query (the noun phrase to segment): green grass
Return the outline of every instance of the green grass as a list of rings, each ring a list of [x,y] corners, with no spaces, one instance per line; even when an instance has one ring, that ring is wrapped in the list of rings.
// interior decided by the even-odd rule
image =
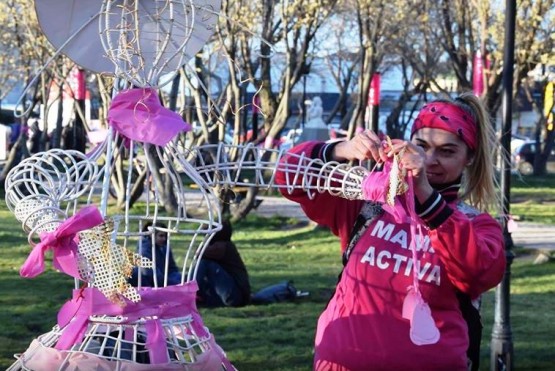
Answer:
[[[248,267],[253,290],[291,278],[297,288],[310,292],[310,296],[295,302],[237,308],[201,309],[203,320],[236,367],[242,371],[257,370],[310,370],[312,363],[312,347],[317,318],[325,306],[332,292],[341,267],[338,240],[326,231],[289,219],[275,217],[267,219],[249,216],[246,220],[234,226],[236,232],[234,238]],[[29,250],[26,238],[19,224],[0,200],[0,292],[0,325],[0,369],[6,369],[13,361],[13,354],[24,351],[34,337],[50,330],[55,323],[57,310],[71,294],[72,280],[61,274],[53,272],[49,261],[45,274],[31,280],[19,278],[18,271]],[[515,370],[552,370],[555,363],[555,342],[553,338],[555,316],[555,262],[535,266],[525,250],[518,250],[517,258],[512,266],[511,297],[511,321],[514,343]],[[522,211],[526,220],[549,221],[554,215],[544,205],[555,198],[555,191],[549,187],[554,178],[550,178],[539,193],[534,188],[544,183],[531,178],[522,184],[514,182],[512,210],[516,210],[520,197],[531,200]],[[482,370],[489,369],[489,350],[494,309],[494,291],[484,294],[483,314],[485,327],[482,345]],[[540,208],[533,217],[526,214],[534,207]]]
[[[510,212],[520,220],[550,224],[555,224],[555,174],[550,174],[542,177],[523,177],[513,176],[511,180],[511,203]]]

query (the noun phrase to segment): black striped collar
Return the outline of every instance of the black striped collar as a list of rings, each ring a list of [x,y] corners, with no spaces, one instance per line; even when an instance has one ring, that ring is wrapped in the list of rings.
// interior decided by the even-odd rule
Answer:
[[[438,185],[433,185],[431,186],[439,192],[445,201],[449,203],[456,200],[458,197],[458,193],[461,187],[461,177],[455,181],[451,183],[444,184]]]

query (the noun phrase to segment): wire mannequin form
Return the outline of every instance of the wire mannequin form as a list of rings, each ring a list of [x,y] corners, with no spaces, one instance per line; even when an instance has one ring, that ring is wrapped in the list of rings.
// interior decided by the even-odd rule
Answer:
[[[110,126],[106,140],[86,156],[76,151],[53,150],[35,155],[23,161],[11,171],[6,182],[6,200],[10,209],[23,224],[33,250],[21,271],[23,276],[34,277],[44,270],[43,253],[52,249],[54,268],[75,278],[74,297],[60,309],[57,325],[51,331],[38,337],[8,370],[62,369],[67,370],[99,367],[122,370],[163,369],[212,370],[233,368],[202,321],[195,304],[197,263],[212,235],[221,228],[218,202],[211,189],[184,157],[174,141],[156,145],[128,135],[124,138],[116,127]],[[193,55],[211,33],[215,22],[204,18],[204,28],[195,27],[195,15],[206,13],[214,18],[217,0],[209,2],[211,8],[184,1],[166,0],[144,1],[117,1],[103,0],[100,12],[95,11],[64,40],[52,43],[59,49],[29,85],[25,93],[55,56],[63,52],[73,59],[83,43],[78,43],[93,20],[98,20],[102,45],[115,68],[114,74],[124,85],[148,88],[160,87],[162,75],[175,72],[187,58],[186,51]],[[180,252],[182,260],[181,285],[168,286],[169,252],[164,257],[163,283],[158,285],[157,272],[153,270],[155,288],[142,287],[140,273],[157,265],[154,237],[158,230],[167,233],[167,253],[172,245],[187,244]],[[124,210],[113,212],[108,209],[109,189],[116,162],[124,153],[128,166]],[[152,189],[154,194],[146,193],[144,211],[139,213],[131,209],[129,200],[133,174],[143,170],[134,159],[137,153],[144,154],[146,166],[146,189]],[[153,174],[159,166],[174,187],[178,208],[176,215],[169,216],[161,211],[160,185]],[[131,251],[145,236],[151,239],[153,262],[139,256]],[[192,203],[185,193],[184,182],[197,183],[201,197]],[[126,281],[135,266],[139,271],[138,288],[132,287]],[[190,217],[186,211],[199,206],[205,211],[202,217]],[[144,102],[139,98],[130,117],[134,119]],[[191,47],[192,37],[198,37],[202,40]],[[150,121],[148,113],[137,121]],[[153,228],[144,231],[146,223],[152,223]],[[161,221],[168,227],[159,227]],[[86,63],[95,58],[85,58]]]
[[[217,200],[208,186],[195,170],[177,150],[177,145],[173,142],[162,148],[131,141],[129,149],[127,191],[129,196],[133,171],[135,153],[143,151],[147,165],[147,189],[152,187],[153,193],[146,192],[144,213],[132,215],[127,197],[124,212],[110,214],[103,212],[102,222],[111,221],[79,232],[77,255],[79,262],[79,276],[88,280],[87,285],[99,290],[79,290],[80,280],[76,280],[74,301],[65,304],[60,313],[69,305],[76,304],[76,296],[85,295],[96,306],[78,331],[72,328],[77,320],[70,316],[68,323],[58,323],[52,331],[39,337],[9,370],[43,369],[46,361],[50,369],[72,369],[89,361],[103,364],[109,369],[138,369],[158,363],[164,369],[214,369],[221,366],[221,350],[203,324],[195,306],[196,283],[194,279],[197,265],[203,250],[210,238],[221,226]],[[32,246],[47,233],[55,233],[63,223],[75,216],[86,206],[94,205],[101,192],[101,210],[106,210],[108,193],[103,177],[110,176],[116,159],[126,151],[123,140],[116,131],[113,140],[107,140],[87,156],[75,151],[53,150],[37,154],[23,161],[10,172],[6,180],[6,200],[8,207],[23,224]],[[143,288],[119,287],[122,281],[101,276],[107,261],[94,261],[102,252],[111,251],[110,257],[119,256],[129,268],[131,263],[142,265],[140,269],[149,269],[147,263],[130,253],[145,234],[154,239],[155,229],[143,232],[146,222],[165,222],[169,247],[179,238],[179,244],[189,244],[183,249],[175,248],[173,252],[180,251],[182,285],[167,287],[166,280],[160,289]],[[162,160],[162,170],[172,177],[178,200],[178,216],[165,216],[160,207],[159,187],[151,176],[152,148]],[[152,353],[147,346],[152,325],[161,330],[162,357]],[[201,199],[189,200],[183,182],[198,183]],[[186,211],[200,207],[206,211],[206,216],[197,218],[188,216]],[[102,237],[109,241],[110,248],[103,250]],[[62,261],[57,268],[70,275]],[[66,339],[71,331],[77,339],[73,342]],[[168,305],[163,311],[159,307],[162,300]],[[61,342],[71,345],[63,349],[58,349]],[[168,258],[167,254],[163,265],[167,270]],[[117,299],[110,302],[108,292]],[[105,164],[98,164],[105,155]],[[133,292],[141,296],[139,301]],[[57,251],[53,248],[55,260]],[[29,276],[41,273],[33,272]]]
[[[106,141],[86,156],[72,151],[53,150],[33,156],[14,168],[8,176],[6,199],[10,208],[23,223],[33,249],[20,274],[30,277],[39,275],[45,263],[34,269],[45,250],[53,249],[53,267],[76,278],[74,297],[59,310],[57,324],[52,331],[35,340],[9,369],[84,369],[88,367],[123,370],[162,369],[212,370],[233,368],[202,321],[195,304],[197,286],[195,281],[196,267],[204,248],[212,236],[221,226],[217,200],[210,189],[170,141],[176,132],[160,141],[144,139],[132,130],[123,137],[121,127],[111,122]],[[98,12],[87,3],[87,13],[71,34],[52,44],[72,58],[79,55],[83,44],[76,42],[86,35],[93,19],[98,21],[99,31],[91,42],[100,41],[106,55],[115,67],[114,75],[126,85],[143,87],[145,94],[133,102],[126,102],[132,107],[126,121],[148,126],[160,112],[159,122],[151,124],[155,128],[171,115],[157,104],[149,105],[145,101],[156,96],[153,87],[160,87],[162,75],[173,74],[202,47],[212,33],[220,3],[216,0],[200,5],[185,0],[123,1],[104,0]],[[128,165],[125,204],[122,212],[108,210],[109,189],[116,162],[125,152]],[[134,156],[143,152],[146,164],[146,189],[153,189],[153,195],[147,192],[144,213],[131,210],[129,197],[133,174],[139,172]],[[160,208],[160,185],[153,173],[159,168],[171,180],[178,207],[176,215],[166,215]],[[181,285],[168,286],[169,250],[176,241],[187,246],[182,251]],[[194,206],[186,196],[184,181],[199,185],[204,216],[190,217],[187,210]],[[142,287],[141,272],[157,265],[163,265],[161,285],[154,269],[154,288]],[[163,264],[156,261],[155,233],[159,231],[167,233],[166,252]],[[145,237],[151,239],[153,261],[149,261],[131,251]],[[139,269],[138,288],[132,287],[126,282],[135,266]],[[86,282],[85,288],[78,289],[81,280]],[[152,223],[153,228],[145,229],[146,223]],[[198,20],[205,22],[200,28]]]

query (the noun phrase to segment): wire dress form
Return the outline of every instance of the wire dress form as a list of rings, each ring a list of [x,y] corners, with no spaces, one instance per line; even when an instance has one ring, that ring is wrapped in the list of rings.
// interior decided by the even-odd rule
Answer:
[[[162,147],[131,141],[127,172],[131,177],[144,171],[148,180],[144,186],[153,190],[146,193],[144,213],[132,215],[127,198],[124,213],[105,213],[103,203],[110,191],[103,188],[104,178],[112,175],[110,170],[114,162],[127,151],[123,145],[120,135],[116,134],[114,139],[106,142],[88,157],[76,151],[53,150],[35,155],[23,161],[10,172],[6,182],[6,201],[9,208],[23,224],[33,249],[21,270],[22,276],[35,277],[44,269],[44,252],[52,249],[54,268],[87,283],[84,289],[75,288],[73,299],[63,306],[58,315],[58,323],[51,332],[39,337],[10,369],[45,369],[76,369],[90,362],[103,364],[106,369],[144,369],[155,366],[161,369],[217,369],[222,363],[222,354],[213,337],[204,326],[195,306],[196,284],[194,280],[195,270],[203,249],[212,234],[220,228],[220,218],[217,201],[210,189],[178,151],[174,142]],[[153,150],[162,161],[161,170],[172,178],[178,205],[177,216],[163,216],[158,186],[150,164],[153,160]],[[164,262],[156,261],[158,255],[152,250],[153,262],[134,253],[137,245],[153,239],[156,231],[168,235]],[[181,262],[181,285],[170,286],[166,281],[171,250]],[[201,200],[189,201],[184,187],[184,181],[199,184]],[[144,272],[154,276],[153,285],[158,288],[142,287]],[[199,207],[206,211],[206,215],[198,218],[188,216],[186,212]],[[135,288],[127,282],[134,269],[138,274],[138,284]],[[153,229],[144,229],[147,222],[166,225]],[[132,148],[145,153],[143,160],[136,159]],[[162,277],[156,277],[159,272],[151,267],[162,266]],[[108,162],[108,148],[114,157]],[[100,195],[101,208],[95,207]],[[102,166],[98,165],[102,158],[106,161]]]
[[[8,370],[75,370],[79,369],[150,370],[201,370],[234,369],[204,324],[196,306],[196,268],[204,248],[213,234],[221,228],[220,215],[217,200],[211,189],[177,148],[176,136],[189,128],[177,114],[162,107],[154,88],[162,75],[178,68],[187,43],[196,32],[179,30],[177,16],[190,15],[201,8],[189,1],[105,1],[96,16],[100,26],[106,53],[116,67],[114,74],[141,88],[126,90],[115,97],[109,112],[109,132],[106,140],[86,155],[76,151],[55,149],[29,157],[11,170],[6,179],[6,200],[8,207],[22,223],[33,249],[19,272],[23,277],[36,277],[45,269],[44,253],[52,250],[54,268],[75,278],[76,283],[73,298],[64,304],[58,314],[58,321],[53,330],[36,338]],[[123,208],[115,211],[107,207],[115,170],[118,160],[126,163],[126,196]],[[166,177],[173,188],[177,207],[175,214],[169,215],[162,208],[160,173]],[[136,177],[145,177],[144,208],[138,211],[131,208],[131,185]],[[168,281],[170,261],[174,254],[180,266],[180,281],[176,286]],[[138,35],[143,23],[151,21],[143,28],[171,35],[176,32],[177,37],[149,39],[157,33]],[[165,233],[167,237],[162,255],[156,253],[156,232]],[[200,198],[190,199],[184,184],[198,184]],[[135,250],[149,242],[151,259],[138,255]],[[152,287],[145,287],[142,277],[153,276]],[[203,209],[201,216],[191,216],[189,210]],[[69,41],[75,40],[83,29],[78,27]],[[128,283],[134,275],[137,279],[135,286]],[[131,52],[126,50],[133,42],[135,49]],[[132,59],[136,53],[144,57]],[[157,53],[146,54],[149,48]]]

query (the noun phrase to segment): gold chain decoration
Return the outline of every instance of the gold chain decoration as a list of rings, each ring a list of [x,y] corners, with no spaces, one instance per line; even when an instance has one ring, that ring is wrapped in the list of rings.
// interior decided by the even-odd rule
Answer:
[[[112,219],[108,218],[104,223],[92,229],[80,233],[79,254],[79,271],[84,280],[101,291],[109,300],[118,305],[125,306],[122,296],[133,302],[137,302],[141,299],[136,289],[130,285],[126,280],[131,277],[134,266],[145,268],[152,268],[152,262],[148,259],[121,246],[111,242],[111,236],[114,230],[114,223]]]
[[[388,205],[393,206],[397,195],[401,195],[408,191],[408,184],[406,181],[406,169],[400,167],[401,159],[405,151],[405,148],[402,148],[398,153],[393,155],[393,161],[389,179],[389,186],[387,194],[386,201]],[[392,148],[392,142],[390,137],[386,136],[387,143],[390,148]]]

